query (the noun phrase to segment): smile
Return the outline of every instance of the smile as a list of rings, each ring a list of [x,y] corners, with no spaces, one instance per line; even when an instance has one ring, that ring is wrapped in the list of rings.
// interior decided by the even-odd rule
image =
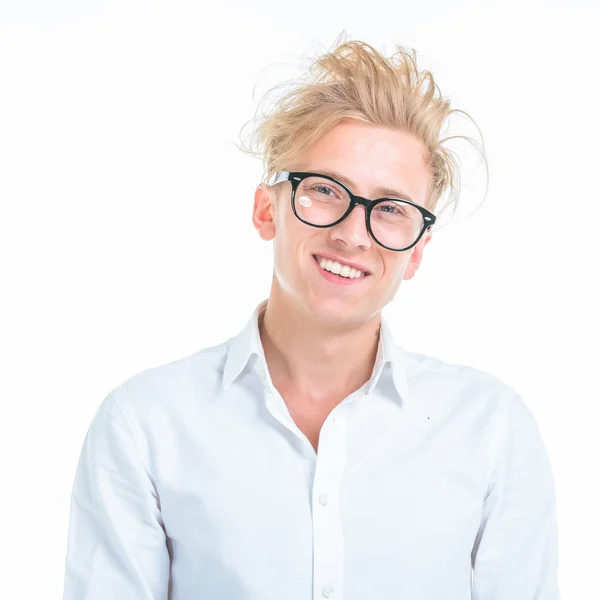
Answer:
[[[319,271],[326,280],[343,285],[353,285],[361,283],[369,277],[369,273],[364,273],[347,265],[344,265],[336,261],[332,261],[323,257],[317,255],[313,255],[314,261]]]

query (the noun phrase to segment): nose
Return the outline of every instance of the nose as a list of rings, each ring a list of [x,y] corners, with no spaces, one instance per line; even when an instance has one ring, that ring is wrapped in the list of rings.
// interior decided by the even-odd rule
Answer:
[[[365,248],[370,248],[372,243],[369,233],[366,226],[366,208],[358,203],[345,219],[337,225],[331,228],[330,236],[332,240],[339,240],[349,247],[361,246]]]

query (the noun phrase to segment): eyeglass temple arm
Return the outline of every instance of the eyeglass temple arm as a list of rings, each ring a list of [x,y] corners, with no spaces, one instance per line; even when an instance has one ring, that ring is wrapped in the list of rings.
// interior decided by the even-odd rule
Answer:
[[[286,171],[279,171],[275,173],[274,173],[270,179],[268,180],[267,185],[271,186],[282,181],[284,181],[288,180],[288,179],[290,172]]]

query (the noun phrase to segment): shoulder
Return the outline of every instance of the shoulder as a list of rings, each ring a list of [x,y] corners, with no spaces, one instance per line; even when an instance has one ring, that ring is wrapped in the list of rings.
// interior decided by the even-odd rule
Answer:
[[[494,373],[465,364],[450,361],[434,356],[407,350],[396,344],[396,352],[400,362],[405,368],[407,383],[411,394],[417,401],[431,405],[446,406],[450,407],[459,405],[463,408],[506,413],[513,402],[519,398],[517,390],[510,384]]]
[[[438,382],[453,386],[482,386],[488,388],[501,388],[506,391],[515,393],[515,389],[498,376],[491,372],[462,363],[453,362],[434,356],[407,350],[397,345],[395,347],[397,354],[407,367],[407,373],[410,378],[421,383],[427,381],[433,383]]]
[[[151,367],[134,374],[109,391],[108,395],[116,404],[126,419],[143,420],[162,418],[178,406],[200,402],[204,397],[218,394],[229,341],[229,340],[216,345],[204,348],[194,353],[163,364]]]

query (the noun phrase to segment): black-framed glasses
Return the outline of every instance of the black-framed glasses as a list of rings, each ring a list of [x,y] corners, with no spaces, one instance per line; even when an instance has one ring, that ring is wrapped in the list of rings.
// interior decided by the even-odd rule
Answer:
[[[290,181],[292,187],[291,202],[292,210],[297,218],[308,225],[321,228],[331,227],[343,221],[359,203],[365,207],[366,228],[374,241],[384,248],[394,251],[404,251],[413,247],[420,239],[427,229],[433,226],[437,217],[425,208],[405,198],[381,198],[373,200],[355,195],[347,186],[330,176],[312,172],[291,172],[282,170],[275,173],[268,182],[270,186],[283,181]]]

